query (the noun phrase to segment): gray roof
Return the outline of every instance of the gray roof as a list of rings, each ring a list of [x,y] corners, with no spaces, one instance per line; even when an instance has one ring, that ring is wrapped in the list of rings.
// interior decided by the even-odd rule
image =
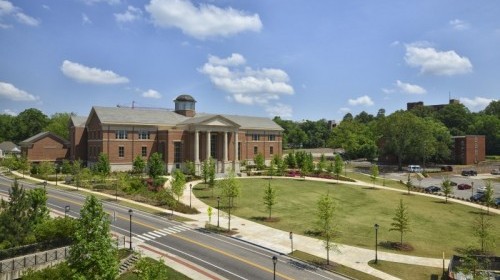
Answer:
[[[1,143],[0,144],[0,150],[4,151],[5,152],[16,152],[18,151],[14,149],[19,149],[19,147],[17,145],[10,141],[5,141]]]
[[[47,131],[43,132],[41,132],[37,134],[26,139],[19,143],[21,146],[25,146],[30,145],[42,138],[48,136],[52,136],[59,140],[60,142],[65,144],[69,144],[69,142],[61,137],[51,132]]]
[[[214,114],[197,113],[195,116],[184,121],[182,124],[197,124],[218,116],[225,118],[239,126],[239,129],[254,130],[275,130],[282,131],[283,129],[276,123],[272,120],[268,118],[261,117],[243,116],[236,115]]]
[[[94,106],[93,108],[102,124],[128,124],[151,125],[175,125],[187,119],[187,117],[165,109],[146,109],[140,108],[118,107],[98,107]]]
[[[77,116],[72,115],[70,119],[71,119],[71,121],[75,127],[85,127],[86,121],[87,121],[87,117]]]

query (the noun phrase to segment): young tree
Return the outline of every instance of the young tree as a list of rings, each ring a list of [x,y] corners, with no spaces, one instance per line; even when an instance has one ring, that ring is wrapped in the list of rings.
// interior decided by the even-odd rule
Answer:
[[[410,224],[409,220],[408,207],[404,204],[402,199],[400,199],[400,203],[398,207],[396,209],[394,217],[392,218],[393,222],[391,224],[391,228],[388,230],[393,231],[398,231],[400,234],[400,243],[402,247],[403,245],[403,234],[411,231]]]
[[[333,167],[334,173],[336,174],[337,180],[337,184],[339,181],[339,176],[343,169],[344,165],[343,161],[340,155],[338,154],[337,154],[334,159],[334,169]]]
[[[0,247],[8,248],[17,246],[23,244],[25,239],[29,232],[29,218],[28,214],[29,210],[29,200],[25,191],[24,188],[20,187],[18,181],[15,179],[9,191],[9,198],[8,202],[2,199],[0,203]]]
[[[451,182],[452,181],[448,178],[446,178],[442,181],[441,188],[442,186],[442,191],[445,196],[445,203],[447,203],[448,196],[451,194],[453,194],[453,188]]]
[[[273,176],[275,176],[277,171],[276,170],[276,166],[274,162],[272,160],[269,167],[267,174],[271,177],[271,180]]]
[[[211,158],[209,158],[208,161],[208,182],[209,186],[212,190],[212,197],[214,196],[215,180],[216,169],[215,165],[215,161]]]
[[[18,169],[22,171],[23,177],[23,179],[26,171],[27,173],[30,169],[31,164],[30,163],[28,160],[26,155],[22,155],[22,156],[18,158],[17,163],[17,165]]]
[[[165,165],[162,158],[162,154],[155,152],[157,153],[153,153],[148,161],[148,174],[151,178],[156,179],[156,178],[165,174]]]
[[[495,243],[494,236],[491,231],[493,226],[489,217],[482,212],[474,221],[473,226],[473,232],[475,237],[477,237],[478,242],[481,248],[481,251],[483,254],[492,247]]]
[[[133,173],[139,175],[140,177],[144,171],[146,166],[146,162],[145,161],[141,156],[137,155],[134,160],[133,163]]]
[[[371,167],[371,173],[370,177],[372,180],[373,188],[375,183],[375,182],[379,175],[379,170],[378,165],[374,164]]]
[[[410,195],[410,192],[413,187],[413,184],[411,180],[411,176],[412,175],[408,174],[407,182],[405,183],[405,187],[406,186],[408,191],[408,195]]]
[[[110,233],[110,222],[107,215],[102,206],[102,204],[95,196],[91,195],[86,200],[80,212],[80,217],[77,228],[74,233],[74,238],[75,242],[71,246],[68,262],[69,266],[74,270],[78,279],[115,279],[118,273],[117,251]]]
[[[98,159],[95,165],[94,166],[96,173],[100,174],[103,178],[108,177],[111,171],[111,169],[109,159],[107,154],[101,153],[100,153],[98,157]]]
[[[45,161],[39,164],[39,174],[45,179],[43,180],[48,180],[48,175],[55,173],[55,171],[54,164],[50,162],[45,162]]]
[[[202,162],[202,167],[201,165],[202,171],[202,175],[204,182],[204,184],[207,184],[207,182],[209,175],[209,160],[206,160]]]
[[[272,161],[275,165],[277,170],[277,175],[281,176],[285,173],[286,167],[285,163],[281,156],[277,154],[276,153],[273,157]]]
[[[72,166],[69,160],[65,159],[62,162],[61,169],[61,173],[64,174],[71,174],[72,172]]]
[[[284,160],[288,168],[296,168],[297,164],[295,154],[293,150],[292,152],[291,152],[285,156]]]
[[[220,185],[222,197],[226,198],[227,200],[228,218],[228,231],[232,230],[231,229],[230,225],[231,221],[231,211],[234,206],[234,199],[238,197],[240,194],[240,185],[235,176],[235,175],[234,171],[231,171],[225,178],[220,181]]]
[[[173,180],[171,184],[172,192],[174,194],[177,196],[177,202],[179,202],[180,197],[183,193],[186,186],[186,180],[185,175],[179,170],[181,169],[176,169],[174,172],[173,176]]]
[[[489,216],[489,210],[490,206],[494,205],[494,190],[492,187],[491,181],[489,180],[485,183],[486,189],[484,193],[484,202],[487,207],[487,213]]]
[[[185,164],[186,175],[191,176],[195,176],[196,170],[196,166],[194,162],[192,161],[186,161]]]
[[[320,174],[322,172],[327,168],[327,163],[326,158],[324,154],[321,154],[320,159],[317,165],[317,168]]]
[[[265,159],[263,154],[262,153],[258,153],[253,159],[256,166],[257,170],[261,170],[265,169]]]
[[[321,196],[317,203],[317,225],[322,237],[324,238],[324,247],[327,252],[327,265],[329,265],[329,254],[331,250],[336,250],[337,247],[332,241],[335,235],[335,231],[334,216],[335,207],[333,199],[329,194]]]
[[[268,183],[268,187],[269,188],[265,189],[263,200],[263,201],[266,206],[266,207],[269,212],[269,219],[271,219],[272,209],[272,208],[276,203],[276,189],[273,189],[270,184],[270,182]]]
[[[142,257],[135,266],[138,272],[139,279],[144,280],[169,279],[169,272],[165,263],[162,258],[158,261],[148,258]]]

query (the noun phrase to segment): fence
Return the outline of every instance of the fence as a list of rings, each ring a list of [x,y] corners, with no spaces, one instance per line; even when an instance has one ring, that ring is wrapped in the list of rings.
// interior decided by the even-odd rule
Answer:
[[[69,251],[69,246],[65,246],[67,247],[63,247],[28,255],[0,261],[0,269],[1,279],[15,279],[21,276],[21,272],[26,269],[32,267],[45,266],[50,265],[63,260],[67,258]]]

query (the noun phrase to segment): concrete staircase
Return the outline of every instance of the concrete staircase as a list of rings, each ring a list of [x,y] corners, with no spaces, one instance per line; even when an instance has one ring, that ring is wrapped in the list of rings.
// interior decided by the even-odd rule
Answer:
[[[134,267],[136,263],[139,259],[139,256],[136,254],[132,254],[127,257],[120,262],[119,271],[119,275],[120,275]]]

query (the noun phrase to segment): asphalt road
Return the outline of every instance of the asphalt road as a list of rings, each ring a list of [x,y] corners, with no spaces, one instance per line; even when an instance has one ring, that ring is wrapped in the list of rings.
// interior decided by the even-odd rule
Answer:
[[[106,212],[110,215],[112,231],[122,235],[129,236],[131,227],[133,245],[137,246],[141,244],[176,255],[197,265],[208,271],[213,272],[227,279],[273,279],[274,270],[272,257],[277,255],[278,259],[276,266],[276,279],[347,279],[331,273],[264,248],[229,237],[194,228],[189,225],[181,223],[134,209],[131,217],[128,213],[130,209],[109,201],[104,201],[103,204]],[[74,191],[64,191],[53,188],[47,187],[48,195],[48,207],[62,212],[69,210],[67,214],[73,217],[78,217],[80,209],[83,204],[85,197]],[[12,181],[4,177],[0,177],[0,193],[6,194],[11,186]],[[31,184],[21,183],[27,189],[37,187]]]

